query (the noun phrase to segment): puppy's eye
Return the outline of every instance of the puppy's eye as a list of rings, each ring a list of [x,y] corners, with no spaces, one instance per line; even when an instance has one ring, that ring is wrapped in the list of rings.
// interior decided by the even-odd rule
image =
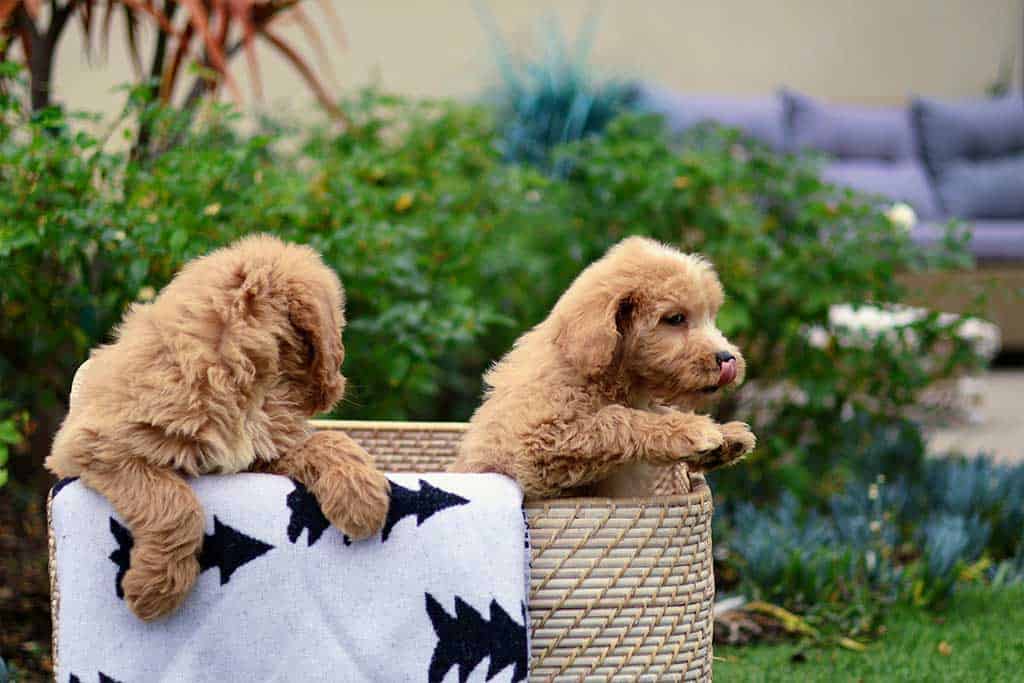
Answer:
[[[667,316],[662,319],[662,322],[668,325],[673,326],[679,326],[685,324],[686,320],[686,316],[682,313],[678,313],[673,315]]]

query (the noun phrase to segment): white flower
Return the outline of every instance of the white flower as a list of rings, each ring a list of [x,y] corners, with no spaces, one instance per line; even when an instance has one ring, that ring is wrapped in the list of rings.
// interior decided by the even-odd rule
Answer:
[[[887,218],[896,226],[908,232],[917,222],[917,217],[916,213],[912,207],[905,203],[896,203],[890,207],[886,214]]]
[[[869,485],[868,492],[868,497],[870,500],[874,500],[878,499],[879,495],[879,489],[878,485],[873,483]]]
[[[828,345],[830,337],[829,333],[822,326],[812,326],[806,333],[806,337],[809,345],[815,348],[821,349],[826,347]]]

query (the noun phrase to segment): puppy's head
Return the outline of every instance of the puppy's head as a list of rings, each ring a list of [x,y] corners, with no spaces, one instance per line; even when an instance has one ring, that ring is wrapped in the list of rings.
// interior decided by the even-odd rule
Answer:
[[[256,386],[274,385],[295,408],[311,415],[330,409],[343,395],[345,382],[339,370],[345,355],[341,334],[345,324],[343,288],[338,278],[315,250],[267,235],[252,235],[188,263],[152,304],[146,304],[149,319],[158,320],[184,374],[195,382],[223,392],[246,393]],[[136,317],[129,314],[126,324]]]
[[[311,247],[287,243],[270,235],[253,235],[189,264],[180,277],[191,282],[201,282],[212,292],[191,299],[215,297],[222,290],[230,302],[220,314],[226,319],[226,329],[217,332],[216,344],[224,361],[236,359],[244,371],[237,373],[243,377],[272,379],[296,408],[311,415],[329,410],[343,395],[346,381],[339,371],[345,354],[342,338],[344,324],[344,292],[337,276]],[[232,343],[238,347],[236,352],[229,349]]]
[[[345,325],[344,308],[344,293],[339,279],[314,250],[305,246],[287,245],[288,252],[282,256],[280,292],[285,301],[291,336],[287,335],[282,346],[281,366],[282,374],[291,380],[291,391],[311,415],[327,411],[344,395],[345,379],[339,370],[346,356],[341,334]]]
[[[725,338],[715,325],[715,318],[723,300],[723,291],[711,264],[697,256],[689,255],[647,238],[631,237],[616,245],[601,259],[585,269],[559,301],[551,315],[555,323],[555,344],[566,359],[589,380],[623,384],[630,392],[665,405],[690,405],[730,384],[743,381],[746,364],[738,349]]]

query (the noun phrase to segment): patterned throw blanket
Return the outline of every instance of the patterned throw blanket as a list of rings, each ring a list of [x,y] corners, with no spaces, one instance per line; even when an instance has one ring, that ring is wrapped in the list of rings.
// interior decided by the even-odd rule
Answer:
[[[267,474],[199,477],[191,482],[208,515],[199,581],[180,609],[169,618],[148,624],[137,619],[124,604],[119,581],[129,566],[132,537],[104,498],[74,479],[55,486],[51,511],[55,605],[56,679],[61,683],[181,681],[318,681],[451,683],[457,681],[522,681],[527,679],[528,647],[525,564],[529,556],[519,488],[500,475],[434,474],[424,475],[390,474],[393,501],[381,535],[354,544],[327,523],[311,494],[293,480]]]

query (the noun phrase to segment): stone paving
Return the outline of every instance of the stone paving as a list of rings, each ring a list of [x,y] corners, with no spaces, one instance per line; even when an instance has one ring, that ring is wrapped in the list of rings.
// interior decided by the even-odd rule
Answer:
[[[935,430],[929,437],[929,450],[934,453],[958,451],[968,454],[987,452],[992,454],[1001,462],[1024,462],[1024,368],[995,369],[980,379],[981,389],[981,400],[976,409],[978,418],[971,423],[953,428]]]

